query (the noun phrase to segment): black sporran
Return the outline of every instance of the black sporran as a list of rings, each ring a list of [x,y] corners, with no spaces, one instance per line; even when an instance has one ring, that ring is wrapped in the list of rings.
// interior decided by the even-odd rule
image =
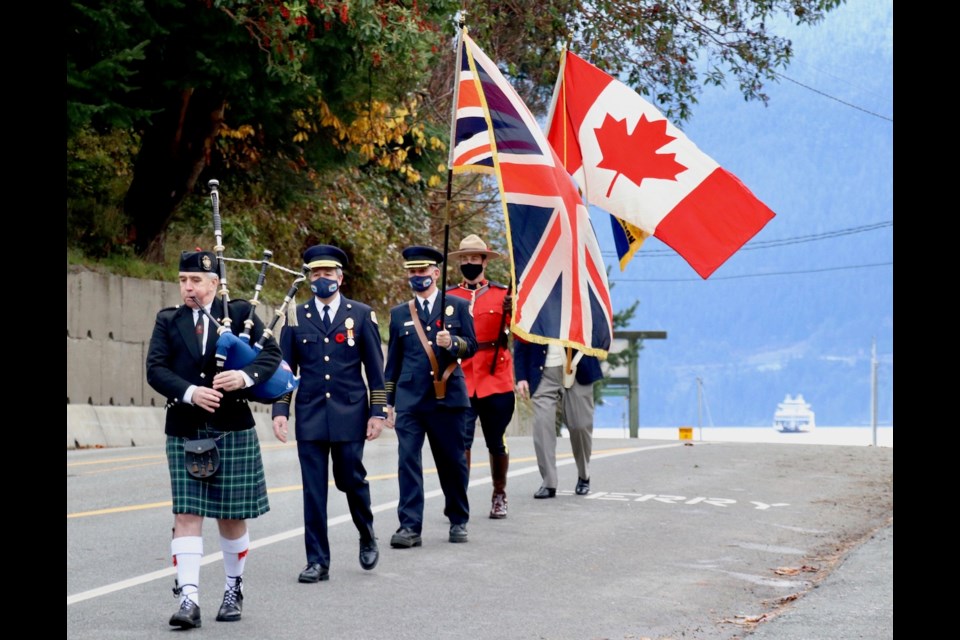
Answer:
[[[189,475],[198,479],[208,479],[213,477],[220,468],[220,454],[217,444],[218,437],[193,440],[184,440],[184,448],[186,469]]]

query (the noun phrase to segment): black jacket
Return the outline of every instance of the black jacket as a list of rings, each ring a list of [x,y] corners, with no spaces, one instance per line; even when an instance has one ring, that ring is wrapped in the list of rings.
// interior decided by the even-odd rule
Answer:
[[[181,401],[189,385],[210,387],[218,369],[215,354],[218,335],[213,325],[209,325],[205,355],[201,356],[195,337],[192,309],[184,305],[162,309],[158,312],[146,359],[147,380],[151,387],[167,398],[165,434],[195,438],[197,429],[206,425],[218,431],[237,431],[254,427],[255,421],[248,405],[249,389],[225,393],[217,411],[210,413],[201,408]],[[282,359],[281,351],[274,338],[269,338],[250,363],[240,368],[255,382],[268,380],[277,369]],[[240,333],[250,313],[250,303],[244,300],[231,300],[229,309],[233,332]],[[254,325],[251,331],[250,344],[255,344],[262,334],[265,325],[254,315]],[[211,305],[211,315],[219,321],[223,319],[223,302],[218,298]]]
[[[437,400],[433,383],[434,375],[431,364],[414,327],[408,302],[391,309],[388,350],[384,375],[388,405],[394,405],[397,411],[431,412],[438,406],[449,408],[468,408],[470,404],[463,372],[459,365],[453,370],[447,382],[445,399]],[[467,300],[454,296],[445,297],[446,309],[433,308],[424,330],[441,370],[445,370],[450,363],[473,356],[477,349],[474,325]],[[434,336],[443,327],[452,335],[452,345],[445,349],[435,345]]]

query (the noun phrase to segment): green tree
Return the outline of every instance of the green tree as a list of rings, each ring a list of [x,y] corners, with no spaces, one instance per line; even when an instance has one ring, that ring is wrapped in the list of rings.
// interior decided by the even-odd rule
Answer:
[[[294,140],[299,124],[293,112],[321,103],[342,120],[352,121],[377,99],[401,104],[420,83],[442,45],[441,25],[455,7],[451,0],[422,3],[385,2],[370,0],[346,2],[255,0],[76,0],[68,5],[68,136],[89,124],[99,129],[132,126],[141,131],[141,144],[123,207],[129,219],[129,240],[137,254],[161,260],[164,235],[177,208],[209,166],[229,171],[225,158],[217,156],[216,139],[224,126],[236,131],[247,124],[255,134],[258,157],[272,156],[295,167],[310,163],[319,166],[352,162],[334,143],[332,127],[321,128],[308,139]]]
[[[461,7],[473,38],[501,67],[535,114],[543,115],[557,75],[559,54],[565,45],[647,96],[676,122],[689,117],[702,85],[732,82],[747,100],[768,100],[763,89],[792,58],[791,43],[774,32],[784,17],[813,26],[843,0],[633,0],[543,0],[538,2],[381,0],[69,0],[66,11],[67,75],[68,243],[96,255],[127,252],[164,263],[167,233],[175,229],[179,242],[209,236],[204,186],[208,178],[218,178],[230,208],[223,227],[233,246],[257,256],[265,244],[279,256],[297,255],[311,241],[347,242],[368,271],[354,275],[353,283],[374,292],[382,274],[392,272],[385,257],[407,240],[441,242],[445,221],[459,236],[474,230],[502,247],[504,243],[496,186],[478,176],[459,176],[452,186],[453,203],[447,208],[444,179],[452,93],[454,16]]]
[[[786,69],[794,52],[790,40],[774,32],[778,19],[787,18],[798,24],[815,25],[845,0],[596,0],[588,3],[577,0],[539,0],[535,2],[465,2],[467,24],[473,37],[492,59],[501,61],[516,89],[535,113],[545,111],[559,69],[559,54],[564,46],[620,79],[642,95],[650,97],[667,117],[679,123],[689,118],[702,85],[724,86],[731,78],[746,100],[769,101],[764,84],[777,80],[776,69]]]

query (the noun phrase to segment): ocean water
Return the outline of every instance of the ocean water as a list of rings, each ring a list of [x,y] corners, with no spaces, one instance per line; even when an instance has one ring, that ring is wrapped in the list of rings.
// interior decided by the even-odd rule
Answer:
[[[893,426],[878,426],[875,431],[872,427],[850,426],[817,426],[812,430],[804,432],[782,432],[770,427],[701,427],[692,426],[692,442],[742,442],[792,444],[804,444],[893,447]],[[638,440],[682,440],[679,427],[639,427],[638,432]],[[629,438],[629,430],[625,428],[594,428],[594,438]],[[568,436],[564,427],[563,436]]]

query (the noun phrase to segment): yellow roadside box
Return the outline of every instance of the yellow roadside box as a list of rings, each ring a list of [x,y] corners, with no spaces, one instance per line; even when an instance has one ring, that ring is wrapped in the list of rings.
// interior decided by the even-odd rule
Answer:
[[[693,441],[693,427],[679,427],[679,440],[686,440]]]

